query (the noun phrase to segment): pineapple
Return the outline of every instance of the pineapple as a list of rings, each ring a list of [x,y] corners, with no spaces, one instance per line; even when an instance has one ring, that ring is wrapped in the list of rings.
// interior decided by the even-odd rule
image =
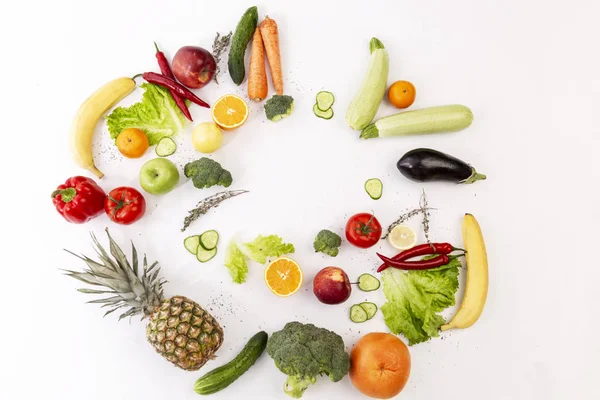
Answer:
[[[90,301],[90,303],[100,303],[104,307],[110,307],[105,316],[124,307],[130,308],[120,315],[119,319],[141,315],[142,319],[148,318],[146,337],[155,350],[173,364],[185,370],[191,371],[200,369],[208,360],[213,358],[223,341],[223,330],[215,319],[197,303],[183,296],[175,296],[165,300],[162,287],[165,282],[159,274],[158,261],[148,266],[145,255],[143,261],[143,270],[138,272],[138,254],[132,242],[132,259],[130,264],[124,253],[105,229],[109,239],[111,257],[101,246],[93,233],[91,234],[100,262],[95,261],[87,257],[71,253],[85,262],[89,268],[83,272],[66,271],[67,275],[91,285],[100,286],[107,290],[78,289],[81,293],[94,294],[109,294],[109,297]]]

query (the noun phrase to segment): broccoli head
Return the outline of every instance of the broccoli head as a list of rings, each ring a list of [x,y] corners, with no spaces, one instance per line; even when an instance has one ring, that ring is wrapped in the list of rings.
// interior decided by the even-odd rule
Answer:
[[[313,245],[316,252],[322,252],[330,256],[335,257],[338,255],[342,240],[340,236],[333,232],[328,230],[321,230],[317,235],[314,241]]]
[[[290,115],[293,109],[294,101],[292,97],[288,95],[274,95],[266,102],[265,107],[265,113],[268,119],[274,122],[281,120],[281,119]]]
[[[294,398],[300,398],[310,384],[315,384],[318,375],[328,375],[332,382],[340,381],[348,372],[350,367],[349,355],[345,350],[343,339],[334,332],[318,327],[312,324],[305,324],[298,322],[290,322],[280,331],[273,333],[268,340],[266,350],[280,371],[288,375],[284,388],[284,392]]]
[[[228,187],[232,184],[232,176],[230,172],[226,170],[217,162],[208,158],[204,157],[200,159],[186,164],[184,168],[184,173],[186,177],[191,178],[195,187],[200,189],[203,188],[208,188],[217,185]]]

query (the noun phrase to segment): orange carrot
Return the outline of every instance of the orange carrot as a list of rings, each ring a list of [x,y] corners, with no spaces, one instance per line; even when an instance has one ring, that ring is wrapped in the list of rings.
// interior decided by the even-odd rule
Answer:
[[[283,95],[283,84],[280,51],[278,29],[276,22],[267,16],[260,24],[260,29],[264,43],[265,48],[273,83],[275,90],[278,95]]]
[[[254,34],[251,49],[251,53],[248,80],[248,94],[251,100],[258,101],[264,100],[268,94],[268,82],[266,72],[265,59],[264,61],[265,51],[260,29],[257,27]]]

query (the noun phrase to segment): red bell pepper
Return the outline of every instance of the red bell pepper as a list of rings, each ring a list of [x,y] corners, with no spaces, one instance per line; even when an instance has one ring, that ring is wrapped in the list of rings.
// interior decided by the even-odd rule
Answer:
[[[94,181],[89,178],[81,176],[70,177],[64,184],[58,186],[56,190],[52,193],[52,199],[57,211],[69,222],[78,224],[86,222],[98,215],[104,212],[104,200],[106,195],[102,188]]]

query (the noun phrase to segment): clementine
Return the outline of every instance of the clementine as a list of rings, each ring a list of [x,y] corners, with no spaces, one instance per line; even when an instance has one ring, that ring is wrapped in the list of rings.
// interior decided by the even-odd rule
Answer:
[[[144,154],[149,147],[149,140],[145,133],[139,129],[135,128],[127,128],[120,132],[116,139],[116,145],[121,154],[129,158],[139,158]]]

